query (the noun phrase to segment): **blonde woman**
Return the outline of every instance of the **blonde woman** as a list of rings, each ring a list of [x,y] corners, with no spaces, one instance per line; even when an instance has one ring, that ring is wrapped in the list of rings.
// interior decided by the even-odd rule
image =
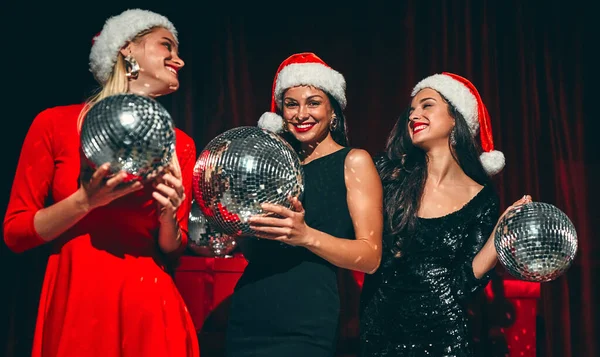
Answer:
[[[153,97],[170,94],[179,88],[177,73],[185,64],[178,55],[177,33],[172,23],[163,16],[146,10],[134,9],[108,19],[101,32],[94,40],[90,56],[90,69],[101,86],[99,93],[83,104],[56,107],[44,110],[34,120],[23,144],[4,223],[4,240],[13,251],[22,252],[43,244],[52,244],[40,301],[32,356],[199,356],[195,329],[185,305],[166,269],[168,258],[176,258],[184,249],[187,241],[187,218],[190,208],[192,171],[195,160],[195,142],[180,130],[176,130],[176,152],[170,170],[155,182],[146,184],[138,182],[123,184],[125,172],[108,177],[109,165],[104,164],[88,175],[81,175],[87,169],[80,165],[79,133],[86,112],[99,100],[116,93],[132,93]]]

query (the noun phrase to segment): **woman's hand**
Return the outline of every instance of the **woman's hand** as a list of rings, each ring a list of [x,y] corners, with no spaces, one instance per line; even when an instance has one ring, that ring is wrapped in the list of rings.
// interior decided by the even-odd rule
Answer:
[[[530,195],[524,195],[522,198],[516,201],[510,206],[505,210],[499,218],[495,228],[494,227],[494,232],[495,234],[496,229],[498,225],[503,219],[504,217],[512,211],[521,206],[525,204],[533,202]],[[492,237],[495,235],[493,234],[492,233]]]
[[[184,201],[186,197],[182,181],[169,173],[167,173],[155,179],[154,186],[155,190],[152,195],[159,205],[160,209],[160,216],[159,220],[163,223],[167,219],[175,222],[177,218],[176,215],[177,211]]]
[[[254,216],[249,219],[250,224],[250,228],[256,232],[256,237],[266,239],[276,240],[294,246],[304,246],[309,242],[310,236],[310,229],[304,220],[305,212],[301,202],[296,197],[290,198],[293,210],[279,205],[271,204],[263,204],[262,207],[265,212],[274,214],[278,217],[268,216]]]
[[[88,211],[98,207],[106,205],[116,199],[143,188],[143,184],[137,181],[125,182],[125,180],[129,175],[123,171],[117,173],[111,177],[107,177],[110,172],[110,163],[103,164],[94,171],[87,163],[85,159],[81,159],[81,167],[80,180],[81,184],[80,189],[83,194],[83,203]]]

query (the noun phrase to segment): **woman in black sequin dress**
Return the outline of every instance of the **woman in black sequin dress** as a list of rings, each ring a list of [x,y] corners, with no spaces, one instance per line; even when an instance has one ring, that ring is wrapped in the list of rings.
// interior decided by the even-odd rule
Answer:
[[[385,228],[382,264],[375,274],[366,276],[361,297],[360,356],[436,356],[473,356],[470,335],[465,310],[465,300],[488,283],[490,271],[497,261],[493,240],[493,232],[499,218],[499,204],[489,176],[500,171],[504,165],[503,154],[494,150],[488,114],[475,87],[467,79],[448,73],[431,76],[418,83],[413,91],[410,109],[399,119],[388,140],[385,154],[376,162],[384,185]],[[507,209],[504,214],[515,206],[531,201],[529,196],[525,196]],[[481,149],[474,139],[480,129]]]
[[[238,357],[248,356],[275,357],[333,357],[335,352],[340,305],[336,274],[339,267],[370,273],[374,272],[380,264],[383,223],[383,203],[381,182],[371,157],[366,151],[347,147],[346,127],[342,111],[346,103],[344,78],[312,53],[301,53],[292,56],[283,62],[278,71],[273,86],[272,113],[265,113],[258,126],[273,130],[285,127],[287,132],[283,134],[296,148],[303,162],[305,185],[302,201],[292,200],[294,210],[272,205],[262,206],[266,210],[275,213],[283,218],[255,217],[251,222],[251,227],[260,232],[257,238],[242,238],[238,241],[249,263],[238,283],[232,297],[225,348],[227,356]]]

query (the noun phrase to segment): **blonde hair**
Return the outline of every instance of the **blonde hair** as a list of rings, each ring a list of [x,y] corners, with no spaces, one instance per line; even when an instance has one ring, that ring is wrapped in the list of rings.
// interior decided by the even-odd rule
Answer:
[[[89,110],[98,102],[105,98],[117,94],[129,92],[129,81],[126,75],[126,70],[125,59],[120,51],[117,55],[117,59],[108,80],[102,86],[98,92],[87,99],[79,115],[77,123],[78,132],[80,132],[85,117]],[[180,179],[182,178],[180,165],[175,151],[170,163],[171,165],[171,173],[176,177]],[[161,27],[153,27],[137,34],[130,42],[139,43],[144,36]]]

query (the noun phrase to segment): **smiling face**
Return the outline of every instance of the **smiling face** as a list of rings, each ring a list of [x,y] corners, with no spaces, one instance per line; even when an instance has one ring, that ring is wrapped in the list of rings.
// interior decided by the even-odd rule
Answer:
[[[138,62],[140,69],[138,78],[129,82],[129,88],[130,92],[142,95],[157,96],[168,94],[174,92],[179,88],[178,71],[184,66],[184,62],[178,55],[178,44],[171,32],[164,28],[156,28],[150,32],[131,42],[120,51],[125,56],[131,56]]]
[[[320,89],[308,86],[298,86],[290,88],[285,91],[283,96],[282,115],[287,124],[288,130],[298,141],[304,144],[309,144],[323,141],[330,133],[329,128],[334,112],[332,105],[326,93]]]
[[[455,123],[455,119],[450,115],[448,104],[437,91],[429,88],[425,88],[418,92],[412,100],[409,116],[408,127],[408,132],[413,144],[425,150],[429,150],[434,147],[439,145],[448,146],[449,138]]]

